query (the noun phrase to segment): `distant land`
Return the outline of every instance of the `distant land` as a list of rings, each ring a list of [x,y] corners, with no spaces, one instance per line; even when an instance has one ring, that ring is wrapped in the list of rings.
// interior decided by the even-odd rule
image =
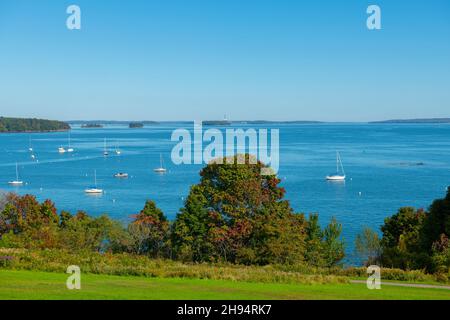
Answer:
[[[321,121],[317,121],[297,120],[279,121],[263,120],[252,120],[248,121],[233,121],[233,123],[238,123],[257,124],[265,124],[276,123],[295,124],[315,124],[326,123]]]
[[[417,123],[450,123],[450,118],[424,118],[422,119],[396,119],[390,120],[378,121],[368,122],[371,123],[404,123],[408,124],[408,123],[412,124]]]
[[[122,125],[131,128],[141,128],[148,125],[169,124],[184,124],[188,125],[193,123],[193,121],[181,121],[171,120],[173,121],[129,120],[71,120],[66,122],[60,121],[31,118],[20,118],[0,117],[0,133],[17,132],[53,132],[70,130],[72,125],[79,126],[83,128],[101,128],[110,125]],[[341,123],[339,122],[313,121],[309,120],[288,120],[286,121],[280,120],[205,120],[201,123],[206,126],[222,126],[241,125],[288,124],[312,124]],[[450,118],[420,118],[416,119],[398,119],[364,122],[371,124],[450,124]]]
[[[83,124],[82,123],[81,128],[89,128],[87,129],[94,128],[103,128],[103,125],[102,124],[94,123],[85,123],[87,124]]]
[[[206,120],[202,122],[203,125],[210,126],[227,126],[232,124],[232,122],[227,120]]]
[[[127,126],[131,128],[139,128],[143,126],[160,124],[177,123],[191,124],[193,121],[180,120],[180,121],[175,120],[169,121],[152,121],[146,120],[142,121],[108,120],[71,120],[67,122],[73,125],[79,125],[85,128],[102,126],[107,125],[122,125]],[[285,124],[317,124],[324,123],[326,122],[316,121],[294,120],[285,121],[265,120],[237,120],[233,121],[229,120],[203,120],[202,124],[206,126],[223,126],[245,124],[274,124],[278,123]]]
[[[66,121],[72,125],[82,125],[80,126],[86,125],[84,126],[93,125],[124,125],[129,126],[130,123],[137,123],[137,122],[141,123],[145,125],[158,124],[158,122],[145,120],[146,121],[140,121],[110,120],[68,120],[70,121]]]
[[[15,133],[30,132],[28,133],[37,132],[49,132],[66,131],[71,129],[70,125],[66,122],[51,120],[40,119],[30,118],[16,118],[0,117],[0,133]]]
[[[129,128],[142,128],[144,127],[144,123],[140,122],[130,122],[129,124]]]

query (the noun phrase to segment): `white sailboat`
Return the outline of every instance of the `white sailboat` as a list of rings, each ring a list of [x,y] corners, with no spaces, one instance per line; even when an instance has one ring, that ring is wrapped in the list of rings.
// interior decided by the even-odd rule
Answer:
[[[31,138],[31,134],[29,137],[29,149],[27,149],[31,152],[33,152],[32,143]]]
[[[32,146],[32,142],[31,135],[29,137],[29,146],[28,151],[29,149],[31,159],[34,160],[36,159],[36,157],[34,153],[34,150]]]
[[[18,164],[16,161],[16,180],[8,182],[9,186],[10,185],[18,186],[23,185],[23,181],[21,181],[19,180],[18,169]]]
[[[104,149],[103,154],[104,156],[108,156],[109,154],[108,149],[107,151],[106,139],[105,137],[104,142]]]
[[[97,186],[96,171],[95,169],[94,174],[94,186],[87,189],[85,189],[85,193],[88,194],[102,194],[103,192],[103,190],[98,188]]]
[[[68,147],[67,152],[71,153],[75,151],[74,150],[71,146],[71,137],[70,132],[69,130],[68,137]]]
[[[64,147],[60,147],[59,146],[58,151],[60,154],[66,153],[66,151]]]
[[[339,152],[337,150],[336,155],[336,173],[327,176],[326,179],[330,181],[345,181],[346,177],[342,162],[340,156]],[[341,168],[341,173],[340,171]]]
[[[157,173],[166,173],[167,171],[166,167],[165,169],[164,167],[162,154],[160,154],[160,166],[159,168],[155,168],[153,171]]]
[[[118,149],[117,144],[115,147],[115,151],[116,155],[121,155],[121,151],[122,150]]]

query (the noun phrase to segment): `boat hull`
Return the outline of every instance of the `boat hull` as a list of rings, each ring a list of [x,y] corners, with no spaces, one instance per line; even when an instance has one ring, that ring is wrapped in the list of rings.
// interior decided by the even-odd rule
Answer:
[[[331,181],[345,181],[346,177],[347,176],[343,176],[335,175],[333,176],[328,176],[327,175],[326,180]]]
[[[99,189],[86,189],[85,192],[87,194],[103,194],[103,190]]]
[[[9,185],[18,186],[24,185],[23,184],[23,182],[21,181],[12,181],[8,182]]]

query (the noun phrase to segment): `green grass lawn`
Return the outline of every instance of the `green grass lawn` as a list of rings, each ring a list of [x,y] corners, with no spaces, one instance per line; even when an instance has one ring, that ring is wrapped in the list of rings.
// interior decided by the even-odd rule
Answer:
[[[166,299],[170,300],[185,299],[450,299],[450,290],[407,288],[383,286],[382,290],[368,290],[365,285],[353,284],[327,284],[307,285],[254,283],[212,280],[160,278],[130,277],[86,274],[81,277],[81,290],[66,290],[65,283],[68,275],[64,274],[26,271],[18,271],[0,270],[0,299],[6,300],[13,299]]]

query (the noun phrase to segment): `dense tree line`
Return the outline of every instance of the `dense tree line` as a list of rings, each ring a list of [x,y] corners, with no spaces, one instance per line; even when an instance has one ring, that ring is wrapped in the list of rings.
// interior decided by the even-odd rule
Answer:
[[[129,128],[143,128],[144,126],[144,124],[140,122],[132,122],[130,123],[129,124]]]
[[[450,273],[450,188],[445,198],[436,200],[433,202],[428,210],[417,209],[409,207],[402,208],[394,215],[385,219],[384,223],[381,227],[382,236],[380,239],[377,233],[367,228],[357,237],[356,244],[356,250],[365,257],[368,264],[380,264],[386,267],[406,269],[424,269],[429,272],[434,273]]]
[[[70,126],[65,122],[49,120],[35,119],[13,118],[0,117],[0,132],[39,132],[56,131],[69,130]]]
[[[280,264],[306,264],[321,267],[330,267],[338,265],[344,256],[344,244],[341,238],[342,226],[333,219],[329,225],[324,228],[320,227],[317,215],[310,215],[307,219],[303,214],[295,213],[287,200],[284,199],[285,190],[279,186],[280,180],[274,175],[261,175],[261,169],[266,166],[260,162],[253,164],[249,160],[245,165],[227,162],[227,164],[210,163],[200,172],[201,178],[199,184],[192,186],[184,205],[173,222],[169,222],[161,210],[151,201],[147,201],[142,211],[132,217],[132,221],[125,227],[121,224],[105,216],[94,218],[81,211],[73,215],[64,211],[59,214],[50,199],[40,203],[31,195],[20,196],[13,194],[8,194],[0,205],[0,246],[7,247],[43,248],[56,248],[74,251],[81,250],[120,252],[127,252],[159,258],[168,258],[191,262],[224,262],[253,265]]]

